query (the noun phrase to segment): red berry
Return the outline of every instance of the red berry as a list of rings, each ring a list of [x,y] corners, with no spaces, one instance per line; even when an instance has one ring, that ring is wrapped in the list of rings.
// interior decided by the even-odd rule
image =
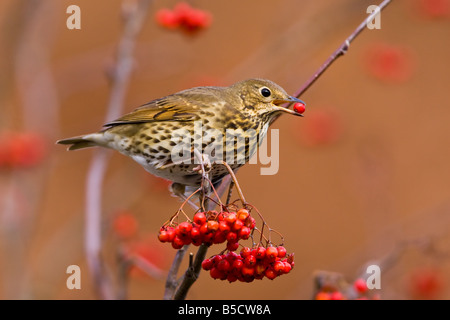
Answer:
[[[176,235],[172,242],[172,247],[175,249],[179,249],[183,247],[184,245],[184,243],[182,239],[181,239],[177,236]]]
[[[204,260],[203,260],[202,264],[202,268],[207,271],[208,270],[210,270],[213,266],[214,265],[212,260],[208,258]]]
[[[248,210],[247,210],[243,208],[244,209],[240,209],[237,213],[237,219],[244,221],[249,217],[249,213]]]
[[[278,246],[277,249],[277,257],[282,258],[284,258],[286,256],[286,252],[287,252],[285,248],[282,246]]]
[[[261,278],[263,277],[266,269],[266,266],[265,266],[261,264],[256,264],[255,269],[255,275],[261,276]]]
[[[269,269],[269,268],[265,270],[265,276],[271,280],[272,280],[277,277],[277,273],[272,269]]]
[[[233,225],[232,228],[233,231],[237,231],[241,229],[243,227],[244,223],[240,220],[236,220]]]
[[[416,68],[416,63],[414,53],[411,48],[397,45],[392,45],[384,43],[377,44],[373,44],[369,49],[365,57],[365,66],[368,72],[373,76],[383,81],[399,83],[405,82],[411,78]]]
[[[272,261],[275,260],[278,255],[278,251],[276,247],[271,246],[266,249],[266,257],[270,260]]]
[[[218,231],[216,232],[215,232],[212,241],[213,239],[213,243],[217,244],[225,242],[225,241],[227,237],[223,232],[219,231]]]
[[[283,273],[289,273],[292,268],[290,264],[287,262],[282,263],[284,264]]]
[[[222,259],[222,261],[221,259],[217,265],[217,269],[221,270],[219,271],[228,272],[230,269],[230,262],[226,259]]]
[[[248,247],[243,247],[240,252],[241,257],[245,259],[247,256],[251,255],[251,249]]]
[[[226,234],[227,233],[229,232],[231,228],[230,228],[229,224],[225,221],[220,221],[219,224],[219,230]]]
[[[227,272],[230,270],[230,264],[228,260],[226,259],[222,259],[217,265],[217,267],[220,271]]]
[[[228,252],[227,256],[226,254],[226,259],[230,261],[231,262],[238,258],[240,259],[240,255],[236,254],[238,253],[232,252]]]
[[[180,23],[179,17],[178,17],[176,13],[168,9],[164,8],[156,12],[156,17],[155,15],[156,20],[159,25],[169,29],[173,29],[178,27]]]
[[[238,238],[238,235],[234,232],[229,232],[226,236],[226,240],[229,242],[237,242]]]
[[[255,228],[256,224],[256,222],[254,218],[250,216],[245,222],[245,226],[251,229],[252,231]]]
[[[240,238],[245,240],[248,239],[251,233],[251,232],[250,228],[249,228],[245,226],[243,226],[239,231],[238,233],[239,237]]]
[[[190,238],[193,239],[199,239],[201,237],[200,228],[198,227],[193,227],[190,233]]]
[[[174,239],[176,235],[175,230],[175,228],[171,227],[167,227],[166,230],[168,236],[168,240],[166,241],[171,242],[174,240]]]
[[[238,278],[237,276],[231,273],[230,272],[227,276],[227,280],[231,283],[231,282],[235,282]]]
[[[236,213],[231,213],[225,217],[225,220],[230,226],[233,225],[237,218],[237,217]]]
[[[192,224],[188,222],[183,222],[179,224],[177,228],[179,229],[180,234],[186,235],[190,233],[192,229]]]
[[[237,242],[227,242],[227,250],[232,251],[234,251],[238,249],[239,247],[239,243]]]
[[[219,223],[224,220],[224,212],[221,212],[217,214],[215,220],[217,220]]]
[[[204,28],[209,26],[210,25],[211,17],[208,13],[202,10],[194,9],[190,11],[188,15],[186,15],[185,20],[186,27],[195,29],[196,28]]]
[[[266,249],[263,247],[258,247],[256,251],[256,258],[258,259],[262,259],[264,258],[266,253]]]
[[[208,244],[212,242],[214,235],[214,233],[208,233],[203,235],[202,234],[202,239],[203,243],[204,243]]]
[[[254,275],[255,269],[253,267],[243,266],[241,270],[241,274],[246,277],[249,277]]]
[[[160,232],[158,236],[159,241],[164,242],[162,243],[167,242],[168,242],[169,237],[167,231],[164,230],[160,231]]]
[[[326,292],[321,291],[317,293],[315,297],[315,300],[331,300],[331,294],[327,292]]]
[[[217,221],[213,220],[209,220],[207,223],[208,229],[209,231],[213,231],[213,232],[218,230],[219,226],[219,223]]]
[[[360,293],[364,293],[368,290],[367,285],[365,280],[361,278],[358,278],[354,283],[354,287],[356,291]]]
[[[450,1],[446,0],[421,0],[418,4],[418,9],[420,13],[421,14],[425,17],[430,18],[442,18],[449,17],[450,15]]]
[[[244,264],[248,267],[252,267],[256,264],[257,260],[256,262],[256,257],[254,255],[251,255],[247,256],[244,260]]]
[[[212,259],[213,262],[216,267],[217,265],[223,258],[223,256],[221,255],[215,255]]]
[[[221,279],[224,275],[225,274],[216,267],[214,267],[210,269],[210,276],[214,279]]]
[[[206,223],[206,216],[204,212],[199,212],[195,214],[193,218],[194,223],[198,224],[200,226]]]
[[[194,9],[186,2],[180,2],[176,4],[173,10],[177,15],[184,18],[186,15],[190,14],[190,12]]]
[[[294,104],[293,109],[296,112],[302,114],[306,109],[305,104],[301,103],[302,102],[298,102]]]
[[[185,235],[185,236],[179,238],[182,240],[182,241],[184,245],[188,245],[192,243],[192,240],[189,235]]]
[[[413,271],[410,278],[410,288],[415,299],[439,299],[443,291],[444,287],[444,282],[443,275],[439,269],[435,267],[422,267]]]
[[[127,212],[122,212],[115,218],[113,224],[113,228],[116,233],[120,238],[125,239],[133,237],[137,232],[138,228],[138,224],[136,218],[131,214]]]
[[[344,300],[344,297],[342,293],[338,291],[335,291],[330,294],[330,300]]]
[[[232,265],[232,269],[234,270],[238,270],[242,269],[243,265],[244,267],[244,263],[241,259],[237,259],[233,261]]]
[[[41,136],[35,133],[29,132],[20,132],[16,133],[10,132],[2,132],[0,135],[0,166],[8,166],[14,168],[26,168],[37,164],[41,161],[45,154],[45,145]]]
[[[285,266],[283,262],[279,261],[275,262],[275,263],[273,267],[274,271],[278,274],[280,274],[284,273],[284,270]]]
[[[208,234],[210,232],[208,228],[208,224],[206,223],[205,223],[201,225],[199,230],[202,235]]]

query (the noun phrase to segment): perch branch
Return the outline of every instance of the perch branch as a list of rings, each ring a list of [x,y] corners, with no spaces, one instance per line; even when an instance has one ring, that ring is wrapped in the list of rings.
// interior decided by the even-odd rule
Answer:
[[[165,290],[164,297],[165,300],[174,299],[179,300],[185,298],[190,288],[197,279],[201,270],[201,264],[205,257],[207,252],[208,246],[204,245],[201,245],[198,250],[194,260],[190,263],[188,268],[182,277],[177,281],[177,274],[183,258],[189,246],[186,245],[176,253],[176,255],[168,274]],[[222,179],[222,182],[217,189],[217,196],[222,196],[227,189],[231,181],[230,175]],[[215,201],[209,201],[206,208],[202,208],[202,210],[213,210],[216,204]]]

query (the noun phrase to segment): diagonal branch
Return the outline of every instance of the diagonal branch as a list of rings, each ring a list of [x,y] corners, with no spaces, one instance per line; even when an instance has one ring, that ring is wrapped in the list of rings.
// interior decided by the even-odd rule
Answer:
[[[335,61],[342,56],[347,52],[352,41],[366,28],[367,24],[373,20],[377,14],[378,14],[393,0],[385,0],[378,6],[380,10],[376,10],[369,15],[352,33],[340,46],[337,50],[332,53],[332,54],[316,72],[299,90],[295,95],[297,98],[304,94],[315,82],[331,65]]]

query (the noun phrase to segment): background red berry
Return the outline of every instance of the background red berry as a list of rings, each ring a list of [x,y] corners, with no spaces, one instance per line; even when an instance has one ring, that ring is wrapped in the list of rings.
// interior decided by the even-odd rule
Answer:
[[[134,215],[126,211],[122,211],[117,214],[113,221],[113,228],[115,232],[120,238],[124,239],[128,239],[136,235],[138,230],[138,223]],[[165,231],[166,242],[170,238]]]
[[[357,292],[361,293],[365,293],[368,289],[366,282],[367,281],[359,277],[354,283],[354,287]]]

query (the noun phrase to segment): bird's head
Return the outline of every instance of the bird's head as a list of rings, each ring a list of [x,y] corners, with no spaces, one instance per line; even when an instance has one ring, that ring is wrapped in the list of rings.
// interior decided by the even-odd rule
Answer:
[[[257,116],[263,118],[265,118],[271,122],[276,118],[283,113],[287,113],[293,115],[302,116],[302,114],[282,106],[285,104],[299,102],[304,104],[303,101],[295,97],[288,95],[284,89],[272,81],[263,79],[249,79],[238,82],[229,88],[234,91],[239,96],[242,101],[242,106],[243,110],[240,111],[251,116]]]

